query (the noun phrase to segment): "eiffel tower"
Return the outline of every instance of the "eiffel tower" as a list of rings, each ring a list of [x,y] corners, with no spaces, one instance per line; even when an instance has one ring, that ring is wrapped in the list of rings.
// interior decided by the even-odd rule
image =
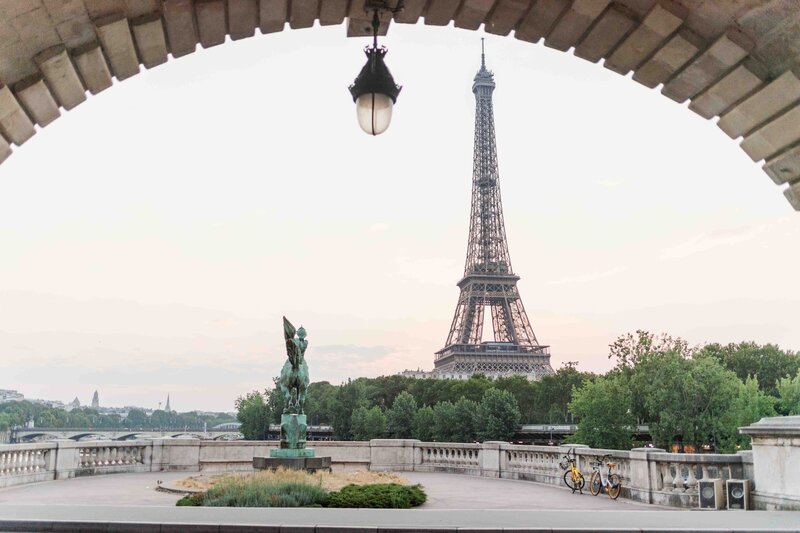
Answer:
[[[495,86],[493,73],[487,70],[482,42],[481,67],[474,79],[472,90],[476,99],[476,106],[470,227],[464,277],[457,283],[461,291],[445,347],[436,353],[434,374],[465,379],[475,373],[482,373],[490,377],[519,374],[535,379],[554,373],[550,363],[549,347],[539,344],[525,310],[516,285],[519,278],[512,270],[502,211],[493,114],[492,96]],[[491,312],[493,341],[483,342],[484,312],[488,306]]]

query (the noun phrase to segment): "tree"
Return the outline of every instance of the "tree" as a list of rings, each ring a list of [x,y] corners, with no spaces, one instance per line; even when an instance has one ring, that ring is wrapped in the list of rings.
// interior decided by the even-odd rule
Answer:
[[[6,413],[0,413],[0,431],[7,431],[12,425],[11,416]]]
[[[521,375],[514,375],[510,376],[497,378],[493,384],[495,388],[512,393],[517,401],[523,421],[534,423],[542,420],[535,418],[535,412],[539,399],[537,393],[540,383],[539,381],[532,381]]]
[[[456,416],[455,411],[455,407],[453,403],[449,401],[443,401],[436,404],[433,408],[435,421],[433,435],[435,441],[442,442],[455,442],[456,438],[454,421]]]
[[[738,394],[727,413],[725,413],[718,429],[715,443],[717,452],[726,453],[733,453],[741,449],[750,449],[751,443],[750,437],[739,433],[738,428],[752,424],[762,418],[775,415],[775,399],[761,391],[757,379],[751,376],[743,383],[739,383]]]
[[[387,427],[386,417],[380,408],[375,406],[369,409],[362,406],[355,410],[351,418],[351,428],[353,440],[364,441],[382,437],[386,432],[386,425]]]
[[[615,359],[617,369],[632,369],[646,356],[653,354],[673,353],[685,358],[690,356],[695,351],[689,347],[687,342],[680,338],[674,338],[665,333],[657,335],[643,330],[638,330],[634,333],[628,333],[617,338],[609,347],[609,359]]]
[[[163,410],[156,410],[151,413],[150,418],[150,423],[153,428],[168,428],[172,427],[170,413]]]
[[[240,397],[236,399],[237,419],[241,424],[240,431],[246,440],[266,440],[269,432],[270,416],[270,411],[263,395],[257,391],[253,391],[244,397]]]
[[[322,381],[309,384],[306,397],[305,410],[308,416],[309,424],[317,425],[322,424],[330,424],[331,420],[332,412],[336,399],[336,392],[337,388],[326,381]]]
[[[273,377],[273,388],[265,390],[266,403],[269,411],[269,419],[277,421],[281,420],[281,416],[286,408],[286,401],[278,384],[280,379],[279,377]]]
[[[494,386],[493,382],[484,374],[477,373],[473,375],[467,380],[463,380],[453,381],[452,393],[449,400],[454,402],[459,398],[463,397],[474,402],[480,402],[486,391]]]
[[[331,416],[331,421],[333,428],[334,438],[338,440],[349,440],[352,434],[350,425],[352,414],[358,407],[367,407],[368,403],[366,399],[366,390],[363,380],[358,379],[356,380],[350,380],[338,387],[335,398],[335,402],[332,409]]]
[[[777,389],[779,398],[778,403],[778,407],[782,415],[800,415],[800,370],[794,378],[787,377],[779,380],[777,384]]]
[[[732,371],[744,382],[748,376],[756,376],[761,390],[773,396],[778,396],[777,385],[778,380],[786,377],[795,376],[800,370],[800,354],[790,351],[786,351],[773,344],[760,345],[754,342],[742,342],[740,343],[733,343],[723,346],[719,344],[710,344],[702,348],[698,354],[699,357],[708,356],[716,358],[723,366]]]
[[[382,408],[387,408],[394,404],[395,400],[400,393],[409,391],[410,382],[415,379],[397,375],[391,375],[389,376],[382,376],[367,380],[367,399],[371,405],[376,405]]]
[[[650,378],[643,386],[646,408],[649,415],[649,429],[654,440],[663,443],[673,442],[679,435],[683,442],[698,444],[717,440],[717,436],[729,431],[726,415],[738,394],[741,382],[734,373],[721,366],[716,359],[708,357],[688,360],[672,353],[652,357],[647,364],[650,368]]]
[[[142,410],[136,409],[131,409],[128,413],[126,417],[126,422],[127,426],[131,429],[141,429],[149,427],[149,420],[146,414]]]
[[[417,412],[417,404],[415,398],[409,393],[403,390],[396,398],[387,414],[388,433],[394,438],[411,438],[414,418]]]
[[[419,405],[435,406],[439,402],[453,400],[453,388],[456,384],[455,380],[429,379],[413,379],[408,390],[414,397],[417,401]]]
[[[454,405],[454,418],[451,422],[453,425],[453,434],[454,442],[475,442],[477,435],[477,430],[479,403],[462,397]]]
[[[35,420],[36,426],[44,428],[53,428],[60,427],[56,425],[57,423],[56,418],[52,412],[52,410],[48,410],[42,412]]]
[[[491,388],[487,390],[481,401],[478,412],[478,436],[481,441],[498,440],[510,442],[517,431],[520,419],[520,414],[517,403],[512,394],[506,391]]]
[[[533,423],[565,423],[570,422],[569,415],[569,403],[572,397],[572,389],[580,386],[593,375],[589,373],[581,372],[571,365],[560,368],[553,376],[544,376],[536,385],[534,391],[535,396],[533,417],[523,420]]]
[[[413,438],[417,439],[424,442],[429,442],[434,440],[434,436],[436,421],[435,413],[433,408],[429,406],[422,406],[416,413],[413,421],[412,434]]]
[[[575,388],[569,407],[575,416],[579,418],[578,430],[570,439],[570,441],[589,445],[593,448],[618,449],[630,450],[633,440],[633,428],[636,422],[631,411],[631,395],[627,378],[622,374],[617,372],[585,382],[580,388]]]

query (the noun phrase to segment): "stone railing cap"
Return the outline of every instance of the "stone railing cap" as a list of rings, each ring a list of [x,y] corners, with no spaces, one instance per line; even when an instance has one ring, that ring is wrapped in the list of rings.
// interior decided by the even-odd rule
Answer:
[[[748,435],[767,436],[773,435],[776,436],[796,436],[800,437],[800,416],[783,416],[779,417],[766,417],[748,426],[739,428],[740,433]]]

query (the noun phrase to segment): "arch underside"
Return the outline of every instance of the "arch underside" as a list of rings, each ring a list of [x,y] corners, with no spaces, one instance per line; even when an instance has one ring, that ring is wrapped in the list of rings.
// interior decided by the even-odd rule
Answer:
[[[624,75],[633,72],[632,79],[680,103],[690,101],[688,108],[706,119],[715,119],[723,133],[736,140],[754,162],[764,161],[763,170],[780,187],[793,207],[800,210],[800,1],[790,0],[404,0],[404,11],[382,20],[381,33],[387,32],[390,22],[447,25],[505,35],[567,52]],[[12,146],[19,146],[66,111],[84,102],[88,94],[98,93],[135,74],[197,50],[225,43],[227,35],[236,40],[285,29],[347,23],[347,36],[363,36],[371,33],[363,0],[0,0],[0,163],[12,154]],[[393,7],[398,0],[386,0]]]

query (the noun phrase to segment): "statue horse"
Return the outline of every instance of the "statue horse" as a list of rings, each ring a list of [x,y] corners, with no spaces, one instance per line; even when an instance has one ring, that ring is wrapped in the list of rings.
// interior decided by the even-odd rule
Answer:
[[[283,366],[278,384],[286,402],[283,413],[304,414],[304,404],[309,380],[308,367],[305,361],[304,356],[308,343],[305,339],[306,333],[302,325],[298,330],[283,316],[285,340],[288,359]]]

